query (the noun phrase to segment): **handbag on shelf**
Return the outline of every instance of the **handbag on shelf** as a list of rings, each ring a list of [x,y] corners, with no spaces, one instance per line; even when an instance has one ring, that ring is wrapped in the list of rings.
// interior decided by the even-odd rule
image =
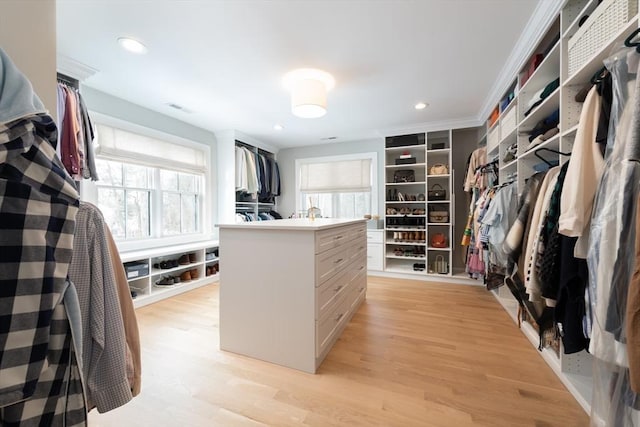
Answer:
[[[429,212],[429,222],[432,223],[445,223],[449,222],[449,215],[448,211],[444,210],[435,210]]]
[[[435,258],[433,270],[437,273],[440,274],[448,274],[448,263],[442,255],[439,255]]]
[[[448,166],[444,164],[435,164],[430,167],[429,171],[429,175],[445,175],[449,173]]]
[[[415,182],[415,174],[413,170],[398,170],[394,172],[394,183],[398,183]]]
[[[446,190],[439,184],[434,184],[428,191],[427,197],[428,201],[439,201],[446,200],[447,195],[446,194]]]
[[[446,248],[448,247],[447,243],[447,239],[444,233],[435,233],[431,236],[430,241],[430,246],[434,248]]]

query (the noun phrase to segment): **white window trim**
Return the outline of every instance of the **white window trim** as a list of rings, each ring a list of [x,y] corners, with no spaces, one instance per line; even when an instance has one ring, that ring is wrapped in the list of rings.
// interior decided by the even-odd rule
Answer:
[[[198,148],[204,152],[206,157],[206,170],[203,174],[202,187],[200,193],[204,199],[204,203],[199,204],[199,214],[202,219],[201,230],[197,233],[164,237],[160,236],[152,236],[143,239],[121,240],[116,241],[116,245],[121,252],[127,252],[175,245],[207,240],[211,240],[214,236],[212,224],[213,224],[213,192],[214,188],[211,184],[212,169],[211,146],[203,143],[193,141],[174,135],[123,120],[90,110],[89,112],[92,122],[114,127],[127,131],[181,145]],[[97,206],[97,186],[95,182],[88,180],[81,180],[80,187],[81,200],[89,202]],[[153,221],[160,221],[152,201],[151,223],[153,227],[157,226]],[[194,172],[185,170],[185,174]],[[135,163],[134,158],[131,163]]]
[[[371,162],[371,215],[378,215],[378,160],[377,162],[378,152],[368,152],[364,153],[358,153],[334,156],[318,157],[298,159],[295,160],[295,199],[296,213],[300,210],[306,210],[300,196],[300,173],[302,165],[312,163],[357,160],[369,159]]]

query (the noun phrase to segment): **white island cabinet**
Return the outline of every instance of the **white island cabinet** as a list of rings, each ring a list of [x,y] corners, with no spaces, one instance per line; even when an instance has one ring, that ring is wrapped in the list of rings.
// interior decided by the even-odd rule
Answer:
[[[367,280],[367,240],[365,220],[309,219],[285,219],[249,223],[220,225],[220,345],[221,349],[311,373],[315,372],[365,297]]]

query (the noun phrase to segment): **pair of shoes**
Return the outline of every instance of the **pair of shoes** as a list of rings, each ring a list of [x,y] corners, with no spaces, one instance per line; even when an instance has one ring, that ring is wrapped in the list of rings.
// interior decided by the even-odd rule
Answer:
[[[191,264],[197,262],[196,257],[196,253],[191,253],[187,254],[183,254],[178,260],[178,264],[181,265],[186,265]]]
[[[169,269],[174,268],[179,266],[179,264],[178,260],[165,260],[158,263],[156,263],[152,266],[157,269]]]
[[[413,266],[413,270],[416,271],[424,271],[426,266],[425,263],[414,263]]]
[[[170,286],[175,284],[176,283],[174,277],[170,276],[164,276],[155,282],[155,285],[160,286]]]
[[[198,279],[199,277],[199,270],[196,268],[189,271],[190,273],[191,279]]]
[[[214,253],[215,252],[207,252],[205,256],[205,260],[208,261],[214,260],[216,256]]]
[[[389,207],[385,209],[387,210],[386,211],[387,215],[395,215],[397,214],[397,210],[395,208]]]
[[[214,264],[214,265],[206,267],[206,276],[208,276],[215,275],[218,271],[218,264]]]
[[[199,277],[199,273],[197,268],[195,269],[187,270],[183,271],[180,275],[180,278],[183,282],[197,279]]]

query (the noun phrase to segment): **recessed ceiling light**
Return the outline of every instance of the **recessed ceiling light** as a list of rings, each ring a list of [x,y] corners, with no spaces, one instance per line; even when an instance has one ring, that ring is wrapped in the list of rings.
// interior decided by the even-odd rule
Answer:
[[[285,128],[282,125],[278,124],[274,124],[273,129],[277,131],[281,131]]]
[[[415,107],[416,110],[420,110],[424,109],[429,105],[423,102],[420,102],[416,104]]]
[[[143,54],[147,53],[148,49],[144,44],[137,40],[127,37],[118,37],[118,43],[126,50],[133,53],[139,54]]]

